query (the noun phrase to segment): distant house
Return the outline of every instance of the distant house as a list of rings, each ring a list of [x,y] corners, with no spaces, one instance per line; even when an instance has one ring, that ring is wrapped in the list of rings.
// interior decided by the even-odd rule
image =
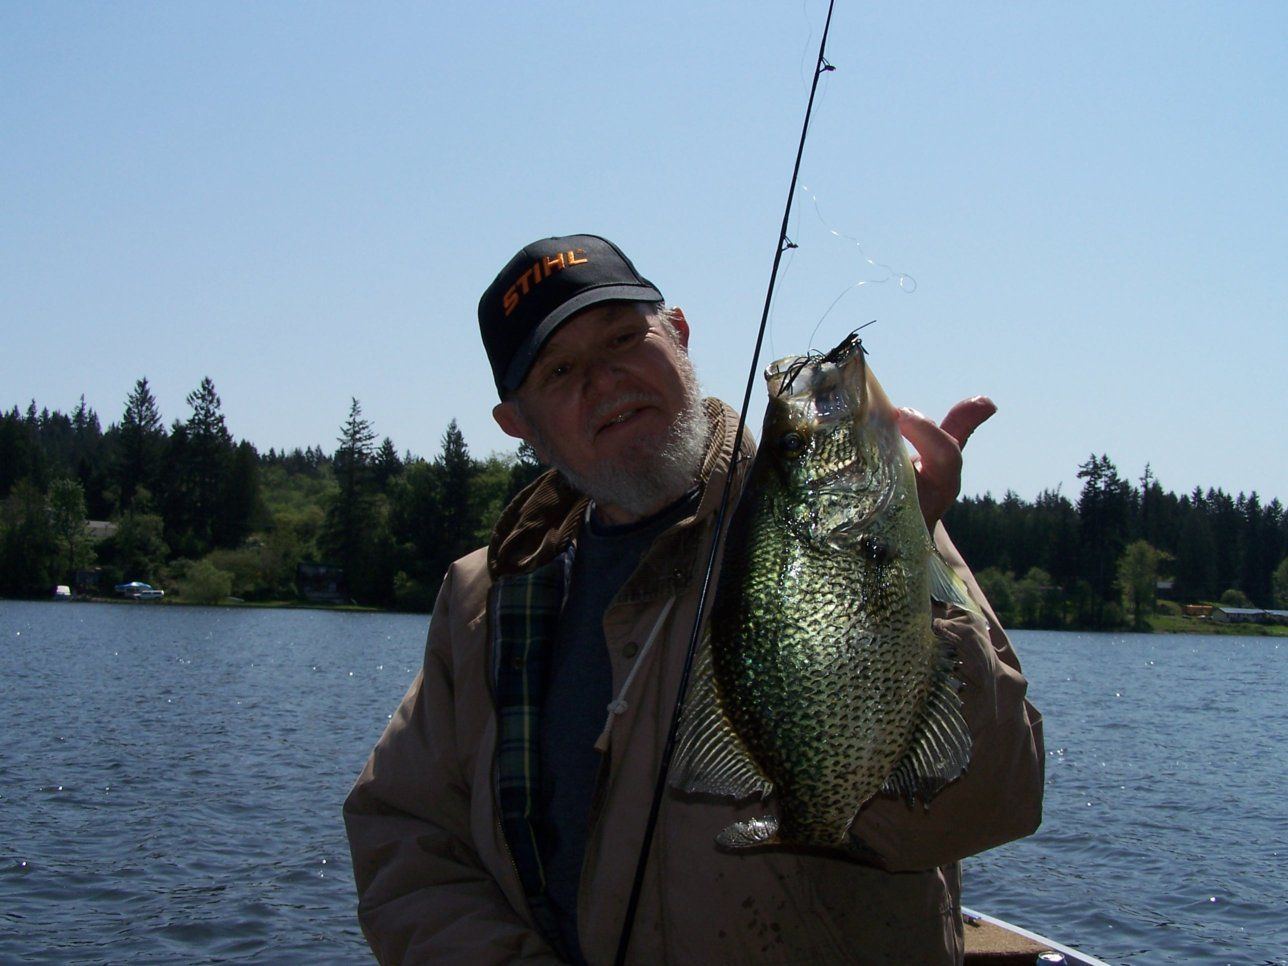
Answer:
[[[119,528],[118,524],[109,521],[91,520],[86,520],[86,527],[91,539],[96,542],[116,535]]]
[[[93,595],[99,593],[102,575],[102,571],[100,567],[76,569],[72,576],[72,587],[77,595]]]
[[[1214,606],[1212,613],[1212,620],[1225,623],[1276,623],[1271,614],[1285,612],[1272,612],[1259,608],[1246,608]]]
[[[1269,623],[1282,624],[1288,624],[1288,610],[1273,609],[1269,609],[1265,611],[1269,618]]]
[[[1207,604],[1187,604],[1182,607],[1183,615],[1189,617],[1210,618],[1213,614],[1213,605]]]
[[[296,586],[299,597],[312,602],[323,603],[345,603],[350,599],[343,567],[330,564],[314,562],[301,562],[297,565]]]

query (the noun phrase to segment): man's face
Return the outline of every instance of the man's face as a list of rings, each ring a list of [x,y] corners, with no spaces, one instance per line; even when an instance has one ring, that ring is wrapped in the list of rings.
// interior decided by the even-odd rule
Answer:
[[[609,302],[589,308],[562,325],[547,342],[515,397],[495,407],[494,416],[507,434],[528,440],[543,460],[559,468],[574,485],[591,495],[610,522],[624,522],[647,515],[683,495],[696,479],[705,437],[705,422],[701,417],[696,380],[687,356],[688,327],[682,313],[673,309],[671,333],[661,318],[650,318],[643,304]]]

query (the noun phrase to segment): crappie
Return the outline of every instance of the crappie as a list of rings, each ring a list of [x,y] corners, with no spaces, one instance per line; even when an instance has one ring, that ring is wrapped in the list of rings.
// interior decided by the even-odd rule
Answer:
[[[758,454],[731,525],[707,637],[695,663],[671,781],[682,790],[740,798],[777,793],[777,814],[732,825],[716,838],[723,847],[787,845],[859,851],[847,834],[859,807],[880,791],[925,801],[966,769],[971,739],[961,712],[951,650],[932,630],[931,598],[955,602],[979,613],[964,585],[935,551],[919,508],[913,468],[897,426],[895,411],[868,367],[860,340],[853,334],[829,353],[783,358],[766,369],[769,400]]]

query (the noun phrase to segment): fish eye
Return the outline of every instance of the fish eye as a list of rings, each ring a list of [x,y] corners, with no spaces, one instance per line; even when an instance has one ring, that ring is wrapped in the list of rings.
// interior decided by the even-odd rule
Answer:
[[[785,452],[792,455],[796,455],[804,451],[806,444],[806,438],[801,434],[794,431],[790,431],[783,434],[779,440],[779,446]]]

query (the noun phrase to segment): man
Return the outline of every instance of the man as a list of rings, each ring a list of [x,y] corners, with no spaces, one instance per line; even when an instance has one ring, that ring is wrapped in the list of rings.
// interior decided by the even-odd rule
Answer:
[[[553,468],[506,508],[488,546],[454,563],[444,581],[430,625],[424,665],[345,803],[363,931],[382,962],[612,962],[622,925],[726,473],[743,481],[751,442],[735,439],[736,415],[717,400],[701,400],[687,352],[688,322],[613,244],[594,235],[535,241],[508,263],[479,302],[480,327],[501,400],[493,414],[506,433],[528,441]],[[986,604],[991,629],[963,610],[937,611],[935,626],[957,646],[965,714],[973,742],[970,769],[924,808],[881,796],[863,807],[851,830],[871,853],[868,863],[774,849],[734,855],[715,848],[713,837],[731,823],[764,812],[759,802],[734,803],[669,793],[661,811],[629,951],[631,963],[950,962],[962,958],[959,859],[1033,831],[1040,819],[1043,760],[1040,718],[1024,699],[1025,683],[1009,643]],[[956,406],[943,430],[911,411],[902,416],[905,433],[919,450],[919,497],[931,526],[958,492],[961,443],[992,409],[985,399]],[[982,603],[984,597],[940,526],[936,543]]]

